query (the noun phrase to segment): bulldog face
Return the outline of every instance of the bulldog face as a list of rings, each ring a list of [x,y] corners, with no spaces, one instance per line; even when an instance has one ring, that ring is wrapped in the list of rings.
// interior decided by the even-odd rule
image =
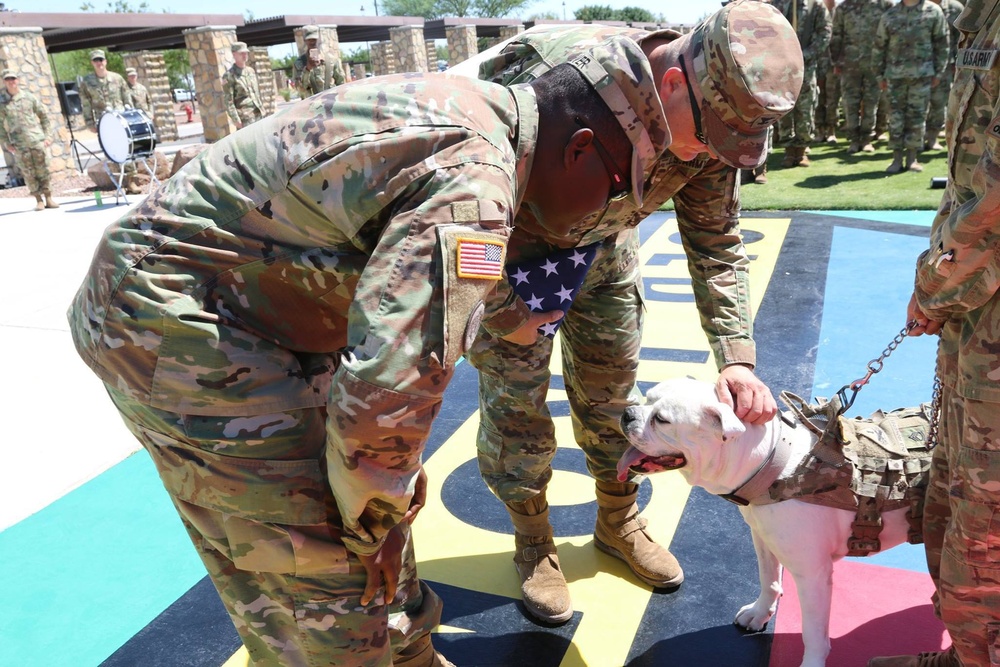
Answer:
[[[714,385],[688,378],[677,378],[660,383],[647,393],[645,405],[627,407],[621,419],[622,430],[631,444],[617,464],[618,479],[625,482],[631,472],[644,474],[682,468],[692,459],[716,452],[724,442],[745,432],[746,428],[729,407],[717,399]]]

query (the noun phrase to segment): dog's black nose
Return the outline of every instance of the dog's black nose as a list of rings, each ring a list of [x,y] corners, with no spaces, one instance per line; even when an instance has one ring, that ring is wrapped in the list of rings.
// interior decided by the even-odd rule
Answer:
[[[639,406],[630,406],[624,411],[620,421],[623,432],[627,433],[638,428],[644,420],[642,410]]]

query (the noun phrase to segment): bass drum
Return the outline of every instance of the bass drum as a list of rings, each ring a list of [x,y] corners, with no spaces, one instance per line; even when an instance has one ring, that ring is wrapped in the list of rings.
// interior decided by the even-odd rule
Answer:
[[[156,144],[155,128],[149,116],[142,109],[131,109],[107,111],[101,116],[98,127],[98,140],[103,151],[110,161],[120,164],[139,156],[149,156],[153,151]]]

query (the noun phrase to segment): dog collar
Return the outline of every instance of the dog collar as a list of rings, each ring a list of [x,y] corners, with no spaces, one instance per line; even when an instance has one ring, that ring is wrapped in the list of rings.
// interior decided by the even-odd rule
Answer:
[[[792,439],[786,433],[786,429],[782,427],[779,432],[768,455],[746,482],[732,492],[718,496],[737,505],[747,506],[760,496],[765,495],[770,486],[775,482],[789,461],[792,447]],[[793,429],[798,428],[798,424],[783,412],[779,414],[782,422]]]

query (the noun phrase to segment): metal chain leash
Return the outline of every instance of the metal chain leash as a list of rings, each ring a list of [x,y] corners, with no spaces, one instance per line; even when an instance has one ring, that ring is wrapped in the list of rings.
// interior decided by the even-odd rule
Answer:
[[[852,405],[861,387],[868,383],[872,376],[882,371],[884,360],[889,357],[906,337],[908,332],[916,326],[916,321],[911,321],[890,341],[879,357],[868,362],[867,366],[868,374],[842,387],[837,393],[842,405],[841,411],[846,412]],[[853,392],[848,399],[846,391],[850,389]]]
[[[938,434],[942,405],[942,384],[940,374],[940,347],[941,343],[939,338],[938,346],[939,348],[936,357],[935,371],[932,392],[931,412],[930,416],[928,432],[925,444],[928,449],[932,449],[938,445]]]

